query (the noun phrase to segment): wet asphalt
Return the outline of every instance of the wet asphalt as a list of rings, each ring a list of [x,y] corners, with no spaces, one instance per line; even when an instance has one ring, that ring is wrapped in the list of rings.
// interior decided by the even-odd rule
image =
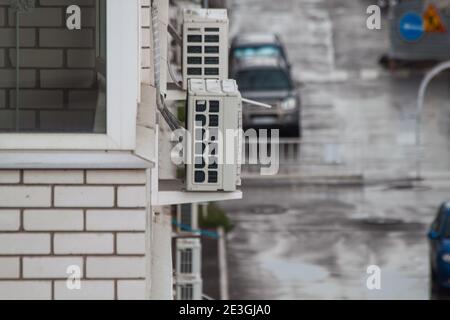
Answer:
[[[450,198],[450,80],[448,75],[441,76],[431,85],[424,113],[422,162],[422,171],[426,179],[418,185],[411,184],[408,179],[414,176],[416,166],[415,131],[415,103],[422,72],[411,70],[390,72],[380,67],[377,60],[388,50],[388,21],[383,20],[382,30],[372,31],[365,28],[366,10],[371,1],[317,0],[231,0],[232,32],[269,30],[278,32],[286,44],[295,77],[302,82],[304,135],[300,154],[294,163],[283,169],[296,178],[279,183],[272,179],[244,181],[244,200],[220,203],[228,212],[235,226],[228,236],[228,256],[230,293],[232,299],[429,299],[429,265],[426,232],[441,202]],[[302,182],[302,177],[330,175],[338,177],[353,176],[362,177],[363,184],[341,184],[338,179],[331,184]],[[381,267],[381,290],[370,290],[366,288],[367,268],[370,264]]]

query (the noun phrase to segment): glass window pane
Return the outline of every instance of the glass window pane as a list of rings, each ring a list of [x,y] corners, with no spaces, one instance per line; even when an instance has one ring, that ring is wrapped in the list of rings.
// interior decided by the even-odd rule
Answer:
[[[106,37],[106,0],[94,0],[52,1],[51,6],[36,0],[14,0],[0,2],[0,132],[85,133],[106,133],[106,55],[105,51]]]

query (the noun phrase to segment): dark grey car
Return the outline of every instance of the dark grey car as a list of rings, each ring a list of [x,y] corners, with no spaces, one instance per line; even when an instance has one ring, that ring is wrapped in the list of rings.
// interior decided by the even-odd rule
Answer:
[[[244,106],[243,115],[244,113],[243,122],[245,129],[253,128],[258,129],[264,128],[269,129],[280,129],[282,136],[301,137],[301,102],[300,93],[295,83],[292,79],[289,66],[286,62],[283,57],[269,57],[265,56],[251,57],[248,56],[234,61],[232,78],[236,79],[241,93],[243,97],[249,99],[269,104],[273,107],[270,109],[260,107],[250,106]]]

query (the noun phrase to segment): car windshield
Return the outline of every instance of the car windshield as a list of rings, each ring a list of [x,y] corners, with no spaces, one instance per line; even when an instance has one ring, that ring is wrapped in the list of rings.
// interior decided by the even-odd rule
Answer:
[[[256,57],[277,57],[282,55],[281,48],[277,46],[273,45],[264,45],[262,46],[257,46],[241,47],[234,49],[233,53],[233,57],[237,59]]]
[[[252,91],[277,90],[290,90],[292,87],[291,82],[288,76],[284,71],[280,69],[274,69],[270,70],[252,70],[242,71],[237,74],[236,80],[241,90]]]

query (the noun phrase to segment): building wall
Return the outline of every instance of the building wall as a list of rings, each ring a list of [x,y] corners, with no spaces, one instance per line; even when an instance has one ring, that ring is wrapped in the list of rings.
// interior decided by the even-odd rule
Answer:
[[[0,299],[144,299],[146,295],[146,233],[148,203],[147,170],[14,170],[10,171],[0,170]],[[69,266],[78,266],[81,271],[81,290],[68,290],[67,283]]]
[[[171,217],[152,208],[150,186],[156,183],[149,178],[158,179],[159,166],[150,171],[146,170],[91,170],[87,168],[78,170],[0,170],[0,299],[147,299],[172,299],[172,278],[170,240],[171,232]],[[150,0],[141,0],[141,100],[138,106],[137,133],[137,145],[134,153],[147,160],[154,161],[158,156],[158,148],[156,118],[156,92],[154,86],[151,49],[150,14]],[[2,48],[2,27],[9,26],[8,11],[9,0],[0,0],[0,73],[11,66],[8,61],[9,49]],[[167,41],[168,0],[157,0],[159,5],[161,41],[162,48]],[[66,285],[69,275],[67,268],[71,266],[79,266],[81,271],[81,290],[69,290]],[[10,108],[11,87],[2,86],[0,76],[0,113]],[[70,92],[64,94],[62,109],[70,110]],[[87,8],[92,4],[93,0],[79,0],[80,6]],[[69,48],[63,48],[64,63],[68,63]],[[93,108],[81,100],[78,105],[81,110]],[[54,2],[49,0],[36,0],[37,4],[43,6]],[[166,73],[166,62],[161,61],[162,74]],[[167,56],[162,49],[162,60]],[[82,92],[90,88],[80,88]]]

